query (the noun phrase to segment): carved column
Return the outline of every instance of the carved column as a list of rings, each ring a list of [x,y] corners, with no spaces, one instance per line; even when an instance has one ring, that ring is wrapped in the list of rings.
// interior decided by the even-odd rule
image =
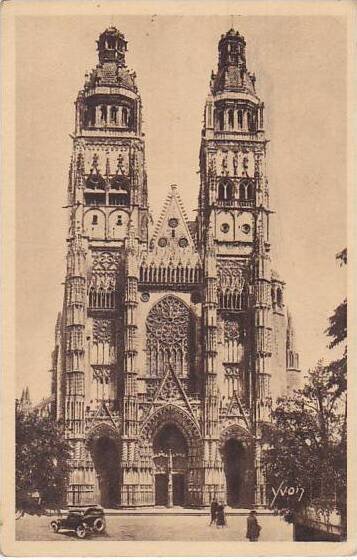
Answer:
[[[219,469],[217,469],[218,449],[218,408],[219,402],[217,386],[217,273],[216,258],[213,234],[210,228],[207,233],[204,260],[204,286],[203,321],[203,331],[204,341],[203,345],[204,373],[204,382],[203,438],[203,505],[208,505],[213,495],[218,493],[219,481]]]
[[[138,303],[138,243],[132,222],[130,220],[128,236],[125,242],[126,253],[124,311],[124,375],[123,398],[123,424],[122,447],[122,474],[121,505],[128,506],[138,505],[138,481],[136,467],[136,456],[138,413],[137,384],[137,371],[136,367],[137,353],[137,338],[136,334],[137,328],[136,316]]]
[[[85,435],[84,415],[85,377],[85,346],[86,292],[85,254],[80,236],[76,235],[71,241],[67,257],[67,273],[65,285],[65,319],[64,324],[65,330],[64,334],[65,338],[65,393],[64,406],[65,436],[72,441],[74,447],[82,446]],[[73,494],[73,487],[69,488],[69,497]],[[79,501],[81,502],[82,496],[79,488]]]
[[[257,218],[257,233],[255,267],[255,283],[254,290],[255,294],[254,317],[254,351],[255,373],[255,404],[256,450],[255,464],[256,474],[256,506],[265,505],[265,483],[260,461],[260,422],[270,421],[271,408],[272,404],[271,393],[272,333],[271,284],[271,274],[269,250],[269,244],[267,240],[267,225],[268,213],[266,209],[260,207]]]

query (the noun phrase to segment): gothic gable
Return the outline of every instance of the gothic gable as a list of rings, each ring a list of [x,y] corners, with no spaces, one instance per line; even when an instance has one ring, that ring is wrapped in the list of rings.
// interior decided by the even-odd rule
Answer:
[[[162,255],[177,254],[181,254],[185,255],[196,252],[195,247],[188,224],[188,219],[175,185],[173,185],[164,205],[161,215],[159,219],[153,236],[150,243],[150,250]]]
[[[237,422],[250,431],[250,424],[249,419],[245,411],[241,401],[237,393],[238,392],[234,392],[229,402],[224,414],[226,420],[230,420],[234,419],[239,421]]]
[[[193,417],[194,415],[192,409],[183,386],[179,379],[176,375],[172,367],[169,363],[166,367],[166,371],[153,399],[153,403],[148,415],[152,413],[154,409],[168,403],[173,404],[187,410]]]

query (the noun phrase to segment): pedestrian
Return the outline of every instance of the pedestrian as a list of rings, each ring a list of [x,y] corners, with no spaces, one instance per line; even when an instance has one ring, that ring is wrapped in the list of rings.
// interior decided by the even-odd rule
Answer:
[[[226,524],[226,522],[224,505],[223,501],[220,501],[217,507],[216,516],[216,522],[217,528],[221,527],[222,529]]]
[[[210,526],[214,523],[216,522],[216,516],[217,512],[218,504],[216,497],[214,496],[212,501],[211,504],[211,519]]]
[[[258,523],[255,510],[252,510],[247,518],[247,529],[246,538],[250,540],[249,541],[253,542],[258,541],[261,529],[261,527]]]

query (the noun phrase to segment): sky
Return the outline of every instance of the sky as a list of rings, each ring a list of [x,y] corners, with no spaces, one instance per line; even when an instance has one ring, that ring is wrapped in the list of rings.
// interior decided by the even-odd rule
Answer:
[[[28,384],[33,402],[49,395],[51,358],[56,317],[62,306],[67,230],[66,193],[74,123],[74,101],[84,82],[84,75],[97,64],[96,39],[107,26],[114,25],[124,33],[128,42],[127,65],[137,73],[137,82],[142,98],[150,208],[155,219],[159,215],[170,184],[177,184],[188,215],[194,219],[199,187],[199,152],[203,113],[211,72],[217,65],[218,38],[233,25],[247,40],[247,68],[257,76],[256,91],[265,104],[265,123],[268,146],[268,172],[271,208],[272,266],[286,283],[285,300],[293,316],[302,371],[312,368],[320,357],[333,358],[324,331],[333,310],[346,295],[346,272],[335,260],[336,253],[346,246],[346,160],[346,30],[344,20],[333,16],[119,16],[22,16],[17,19],[16,32],[16,372],[17,395]]]

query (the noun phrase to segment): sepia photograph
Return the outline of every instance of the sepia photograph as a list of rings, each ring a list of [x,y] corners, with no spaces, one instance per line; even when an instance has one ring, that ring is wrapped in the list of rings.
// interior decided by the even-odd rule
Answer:
[[[329,9],[308,13],[279,8],[267,13],[259,12],[262,3],[234,3],[205,10],[202,2],[192,3],[192,10],[160,4],[103,4],[54,2],[25,9],[16,2],[11,24],[3,4],[2,25],[11,37],[12,79],[1,86],[14,118],[6,151],[14,157],[10,199],[2,207],[6,223],[13,211],[12,245],[7,247],[14,264],[12,283],[14,309],[3,308],[12,321],[11,411],[6,417],[6,429],[13,434],[12,495],[8,530],[21,553],[103,555],[111,543],[165,542],[164,554],[179,554],[177,544],[189,543],[185,554],[203,555],[189,545],[207,543],[208,550],[239,556],[245,543],[249,554],[273,553],[278,542],[296,555],[295,543],[309,543],[305,551],[340,554],[351,537],[347,511],[347,444],[350,416],[347,412],[347,335],[349,132],[349,4],[332,2]]]

